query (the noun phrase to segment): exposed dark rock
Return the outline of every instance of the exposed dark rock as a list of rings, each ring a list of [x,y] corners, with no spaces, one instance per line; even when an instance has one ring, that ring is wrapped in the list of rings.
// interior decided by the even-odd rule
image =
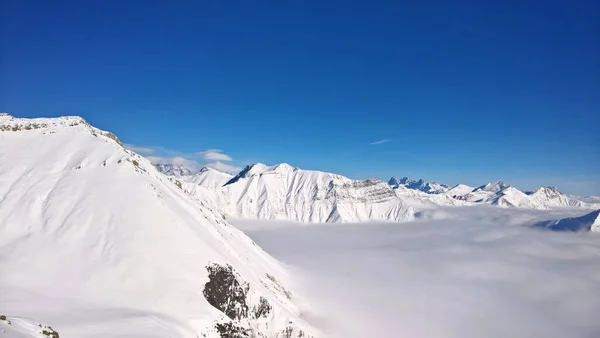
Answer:
[[[271,305],[268,302],[264,297],[260,297],[259,305],[254,310],[254,314],[256,318],[263,317],[267,317],[268,313],[269,314],[272,309]]]
[[[206,283],[203,293],[208,302],[213,306],[221,311],[230,318],[234,320],[248,317],[248,306],[246,302],[246,297],[249,290],[249,284],[238,279],[231,265],[224,266],[217,264],[213,264],[206,267],[209,273],[209,282]]]
[[[219,333],[221,338],[249,338],[254,336],[251,330],[237,325],[231,322],[225,323],[219,323],[214,326]]]
[[[229,322],[215,324],[215,328],[219,333],[221,338],[244,338],[267,337],[262,333],[253,328],[253,321],[262,317],[267,318],[274,308],[265,297],[260,297],[257,305],[248,304],[248,295],[251,290],[249,283],[242,280],[240,275],[235,271],[231,265],[223,265],[212,263],[207,268],[209,280],[205,285],[203,293],[208,302],[213,306],[221,311],[233,321]],[[284,330],[275,336],[279,338],[310,338],[311,336],[306,335],[303,331],[298,329],[292,322],[289,322]],[[272,275],[267,274],[267,278],[271,283],[270,287],[274,287],[277,291],[281,292],[290,298],[290,293],[286,291]]]
[[[46,336],[50,338],[59,338],[59,335],[52,327],[45,325],[41,327],[43,328],[42,329],[41,333]]]

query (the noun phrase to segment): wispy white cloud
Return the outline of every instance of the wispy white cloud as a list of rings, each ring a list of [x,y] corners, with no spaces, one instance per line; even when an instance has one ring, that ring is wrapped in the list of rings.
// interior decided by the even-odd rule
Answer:
[[[147,156],[146,158],[154,164],[167,164],[180,165],[191,170],[192,171],[196,171],[201,169],[203,165],[194,160],[187,159],[179,156],[171,157]]]
[[[233,174],[235,174],[239,173],[242,169],[241,167],[233,166],[219,161],[215,161],[217,162],[207,164],[206,166],[209,167],[225,172]]]
[[[184,166],[192,171],[198,171],[204,166],[214,168],[226,172],[235,174],[242,170],[241,166],[235,165],[240,161],[234,161],[232,157],[224,153],[219,149],[205,149],[207,150],[191,153],[186,153],[172,150],[161,147],[142,147],[127,143],[126,148],[143,155],[154,164],[171,164]]]
[[[201,156],[204,160],[211,161],[232,161],[232,158],[228,155],[223,153],[221,150],[217,149],[209,149],[204,151],[198,152],[195,154]]]
[[[387,139],[382,139],[384,140],[380,140],[369,143],[369,145],[377,145],[389,142],[391,140]]]
[[[147,155],[155,153],[157,151],[153,148],[149,147],[139,147],[133,144],[124,144],[124,147],[127,149],[135,152],[142,155]]]

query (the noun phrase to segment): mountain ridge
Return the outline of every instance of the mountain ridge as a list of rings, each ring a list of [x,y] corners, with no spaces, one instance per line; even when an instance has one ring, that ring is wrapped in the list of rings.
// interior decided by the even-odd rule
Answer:
[[[2,269],[0,304],[5,314],[40,319],[57,329],[62,336],[98,337],[98,326],[107,331],[123,333],[130,337],[221,337],[244,333],[274,338],[286,334],[293,337],[315,337],[319,335],[302,317],[294,294],[285,286],[289,281],[285,269],[240,231],[231,226],[214,206],[192,198],[182,190],[176,178],[163,175],[145,158],[123,147],[112,134],[91,127],[82,118],[18,119],[3,114],[0,118],[0,244],[0,265]],[[76,315],[79,320],[73,320],[64,314]]]
[[[423,180],[414,181],[407,177],[399,179],[393,177],[386,183],[394,192],[399,204],[418,208],[439,205],[470,205],[487,204],[503,207],[512,207],[536,209],[545,209],[561,207],[595,208],[600,207],[600,203],[586,202],[564,194],[554,187],[542,187],[531,192],[523,192],[501,180],[474,187],[460,184],[450,188],[446,185],[427,182]],[[279,202],[264,188],[257,188],[257,184],[248,182],[254,180],[263,181],[270,185],[285,183],[298,172],[328,176],[330,181],[351,182],[339,185],[331,184],[337,194],[331,196],[342,196],[349,193],[336,191],[342,186],[349,187],[353,185],[357,187],[366,184],[361,182],[371,182],[370,185],[375,186],[385,182],[378,180],[353,180],[341,175],[313,170],[303,170],[284,163],[270,166],[262,163],[256,163],[248,166],[225,182],[224,178],[219,179],[217,184],[197,184],[207,189],[200,191],[198,187],[187,186],[186,190],[193,194],[211,195],[217,205],[225,205],[223,213],[237,217],[250,217],[283,219],[292,213],[284,211],[286,207]],[[366,219],[360,217],[290,216],[292,220],[304,220],[309,219],[313,222],[353,222]],[[262,206],[270,211],[263,210],[252,205],[260,194],[254,191],[255,198],[242,198],[242,196],[253,189],[262,189],[265,195],[261,197]],[[329,212],[335,216],[337,204],[334,197],[330,197],[332,208]],[[313,182],[305,182],[304,187],[312,187],[320,184]],[[408,220],[412,217],[385,219],[389,221]],[[386,189],[379,186],[379,194],[387,195]],[[254,215],[248,210],[255,210],[259,216]],[[216,191],[224,188],[230,191]],[[301,203],[305,205],[309,201],[305,200]],[[368,219],[381,219],[374,216]],[[282,181],[277,183],[275,177]],[[321,181],[321,185],[329,185]]]

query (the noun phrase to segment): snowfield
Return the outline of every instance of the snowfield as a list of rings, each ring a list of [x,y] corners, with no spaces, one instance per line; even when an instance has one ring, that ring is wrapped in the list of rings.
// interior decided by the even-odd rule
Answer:
[[[292,222],[236,220],[232,223],[242,229],[269,253],[286,264],[294,274],[297,288],[307,295],[315,311],[306,314],[308,319],[331,338],[351,338],[374,337],[389,338],[404,337],[459,338],[473,337],[500,338],[510,337],[585,338],[600,337],[600,234],[541,231],[526,226],[543,219],[577,215],[572,212],[552,212],[479,206],[467,208],[441,208],[433,218],[446,218],[442,220],[414,221],[399,225],[388,223],[301,225]]]

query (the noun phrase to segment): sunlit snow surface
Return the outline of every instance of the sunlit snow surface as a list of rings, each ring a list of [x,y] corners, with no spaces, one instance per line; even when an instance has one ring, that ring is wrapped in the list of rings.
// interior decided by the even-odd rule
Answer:
[[[534,229],[524,226],[539,220],[579,215],[583,212],[550,212],[482,207],[465,208],[441,208],[429,215],[433,220],[397,224],[383,223],[308,225],[286,222],[238,220],[231,222],[247,233],[268,252],[288,265],[295,275],[298,286],[315,311],[305,314],[308,320],[332,337],[546,337],[600,337],[600,235],[593,233],[561,233]]]

